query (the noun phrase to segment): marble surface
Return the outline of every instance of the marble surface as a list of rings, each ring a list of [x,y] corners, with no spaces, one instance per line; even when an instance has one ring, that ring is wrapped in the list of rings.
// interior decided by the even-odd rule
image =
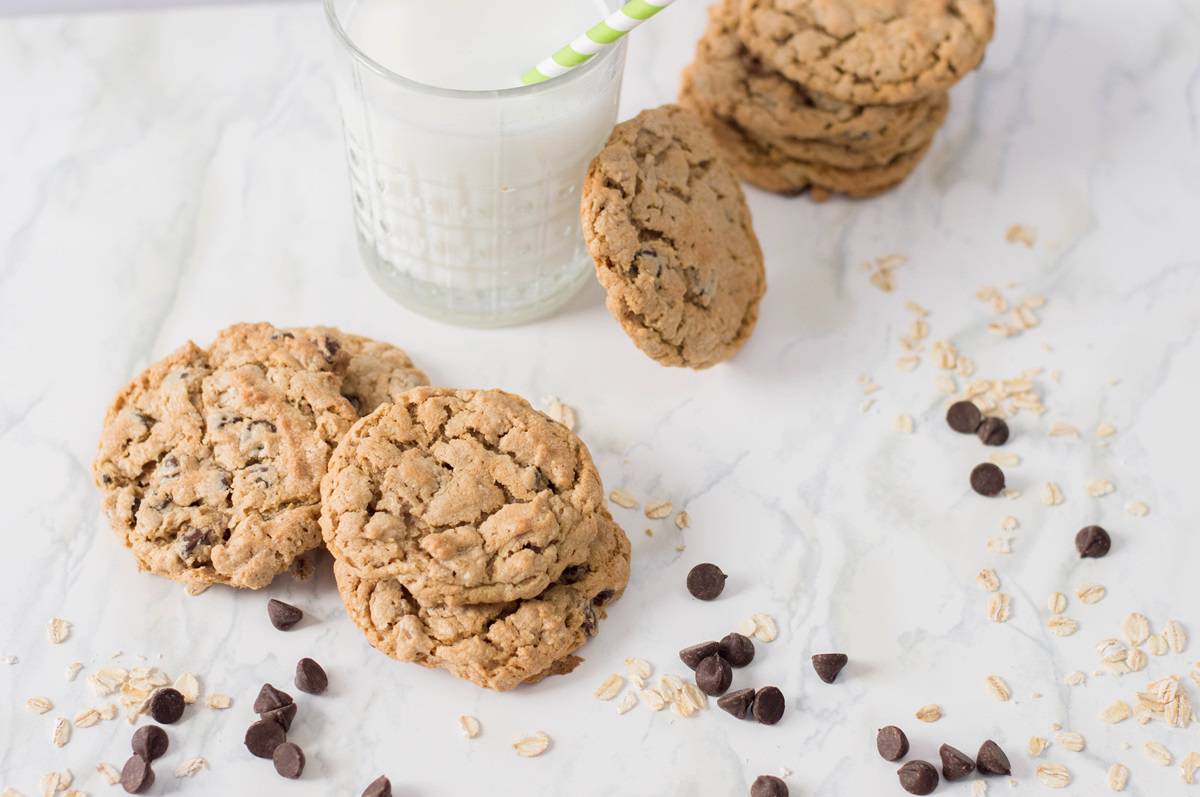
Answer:
[[[92,770],[97,761],[123,762],[130,730],[123,719],[76,731],[63,750],[50,744],[52,721],[94,704],[83,678],[111,659],[199,673],[206,690],[234,695],[226,713],[195,707],[173,736],[153,793],[351,795],[385,771],[402,794],[743,795],[754,776],[789,768],[793,795],[899,794],[892,767],[874,755],[873,729],[894,722],[909,730],[915,756],[930,758],[943,741],[972,752],[985,737],[999,740],[1014,761],[1015,793],[1041,793],[1025,741],[1058,723],[1087,737],[1085,753],[1053,745],[1044,759],[1068,765],[1076,781],[1062,794],[1100,794],[1110,762],[1131,767],[1130,795],[1188,794],[1176,768],[1151,765],[1140,747],[1157,738],[1179,758],[1200,746],[1196,730],[1099,722],[1099,710],[1155,678],[1187,672],[1200,648],[1151,660],[1146,672],[1064,686],[1068,672],[1097,670],[1096,641],[1119,635],[1120,618],[1139,609],[1160,628],[1171,617],[1200,637],[1194,402],[1200,382],[1200,9],[1195,2],[1098,3],[1075,0],[1004,0],[986,65],[954,90],[952,114],[926,162],[900,190],[870,202],[787,200],[750,192],[771,283],[756,335],[733,363],[699,374],[661,368],[639,354],[605,313],[599,288],[591,284],[561,313],[536,325],[486,332],[449,328],[409,314],[376,291],[356,259],[330,71],[334,62],[320,9],[312,3],[0,20],[0,494],[0,655],[20,659],[0,668],[0,786],[35,795],[41,774],[68,766],[85,792],[111,793]],[[333,324],[402,344],[442,384],[504,387],[536,400],[555,394],[574,407],[607,486],[688,509],[689,530],[616,508],[634,543],[633,580],[574,675],[502,695],[374,653],[342,614],[326,560],[311,581],[282,579],[260,594],[215,589],[191,598],[178,586],[138,572],[102,522],[88,470],[105,404],[130,375],[190,337],[205,342],[224,324],[246,319]],[[735,684],[782,686],[790,709],[777,727],[740,723],[714,708],[688,720],[640,707],[623,717],[591,691],[629,655],[680,675],[679,647],[723,634],[756,611],[777,617],[780,633]],[[1020,498],[986,500],[968,491],[965,476],[986,450],[945,428],[931,341],[952,340],[985,378],[1010,378],[1031,367],[1048,412],[1014,418],[1009,479]],[[330,693],[305,699],[292,735],[310,757],[303,780],[285,783],[240,745],[259,683],[286,683],[299,656],[312,654],[330,670]],[[704,19],[701,0],[685,0],[634,37],[622,115],[668,100]],[[980,285],[997,285],[1010,300],[1041,293],[1040,326],[1010,339],[988,334],[991,310],[973,297]],[[1107,598],[1088,607],[1069,597],[1079,634],[1059,639],[1045,630],[1047,594],[1089,581],[1107,586]],[[726,593],[712,605],[692,601],[681,587],[689,566],[710,559],[731,574]],[[896,368],[911,299],[929,308],[931,333],[916,371]],[[1079,562],[1070,543],[1076,528],[1095,521],[1112,528],[1117,543],[1107,560]],[[990,624],[974,574],[994,567],[1012,601],[1012,620]],[[268,595],[301,604],[309,619],[288,635],[270,629],[263,608]],[[853,661],[836,686],[820,684],[806,662],[811,652],[845,650]],[[896,253],[908,256],[889,294],[869,284],[863,261]],[[518,759],[510,742],[540,729],[555,740],[541,759]],[[986,550],[1006,515],[1017,518],[1010,555]],[[1019,221],[1037,230],[1033,248],[1004,242],[1005,229]],[[990,673],[1006,678],[1014,699],[999,704],[983,688]],[[44,626],[54,616],[74,624],[63,645],[48,644]],[[212,765],[186,782],[171,770],[194,754]],[[1046,508],[1037,497],[1044,480],[1060,483],[1066,503]],[[470,742],[456,728],[459,714],[478,716],[484,733]],[[923,704],[941,704],[945,718],[928,726],[912,717]],[[1083,439],[1048,437],[1053,421],[1078,425]],[[56,703],[43,717],[22,708],[37,693]],[[1084,484],[1104,477],[1117,492],[1091,499]],[[1102,447],[1092,431],[1104,421],[1119,431]],[[864,412],[863,373],[881,386]],[[892,430],[897,414],[915,418],[913,435]],[[1142,519],[1122,509],[1135,499],[1151,507]],[[86,667],[73,684],[62,673],[75,659]]]

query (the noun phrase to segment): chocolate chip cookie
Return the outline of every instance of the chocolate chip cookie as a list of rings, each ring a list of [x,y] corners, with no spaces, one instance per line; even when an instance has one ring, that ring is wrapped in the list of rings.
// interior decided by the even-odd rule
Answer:
[[[319,545],[319,484],[335,445],[359,416],[342,391],[352,357],[337,330],[282,330],[263,323],[235,325],[222,331],[208,351],[190,342],[139,375],[119,394],[107,413],[93,470],[111,526],[133,552],[140,568],[180,581],[195,584],[222,583],[251,589],[265,586],[301,554]]]
[[[328,345],[339,347],[346,353],[347,359],[342,375],[341,394],[350,400],[360,418],[368,415],[383,403],[395,401],[399,395],[415,387],[429,384],[424,372],[417,368],[405,352],[396,346],[361,336],[347,333],[332,327],[311,327],[291,330],[315,340],[329,341]]]
[[[573,653],[595,634],[606,607],[621,596],[628,580],[630,547],[627,537],[606,511],[600,511],[598,532],[583,562],[565,569],[542,594],[521,600],[450,607],[442,603],[423,603],[396,577],[362,578],[343,561],[335,561],[334,572],[348,614],[374,647],[394,658],[442,668],[484,687],[503,691],[553,675],[568,672],[581,661]]]
[[[596,265],[597,277],[608,293],[607,307],[640,349],[662,364],[702,369],[728,359],[746,342],[754,328],[765,283],[763,257],[738,180],[702,121],[693,113],[674,104],[648,110],[617,126],[602,151],[592,162],[584,184],[581,214],[585,239]]]
[[[993,0],[743,0],[740,10],[738,34],[749,50],[775,69],[810,90],[847,103],[874,104],[904,103],[944,92],[980,63],[995,26]]]
[[[497,603],[538,595],[570,568],[584,562],[601,523],[602,487],[588,450],[572,432],[532,408],[524,399],[496,390],[481,391],[416,388],[356,423],[337,447],[322,485],[322,534],[332,554],[365,579],[395,576],[421,601],[433,604]]]

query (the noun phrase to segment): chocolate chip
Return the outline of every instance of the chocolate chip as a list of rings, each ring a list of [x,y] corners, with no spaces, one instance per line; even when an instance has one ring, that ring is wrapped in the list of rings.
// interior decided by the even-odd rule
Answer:
[[[832,684],[848,662],[848,658],[845,654],[835,653],[812,655],[812,664],[820,679],[827,684]]]
[[[901,729],[895,726],[887,726],[878,730],[876,743],[879,754],[885,760],[894,762],[900,760],[906,756],[909,750],[909,743],[907,737]]]
[[[753,642],[746,636],[735,632],[728,634],[722,638],[719,644],[719,655],[736,668],[745,667],[755,658],[755,648]]]
[[[1005,478],[1002,470],[993,463],[981,463],[970,472],[970,484],[973,490],[983,496],[992,497],[1001,493],[1005,487]]]
[[[297,624],[303,618],[303,612],[298,608],[273,598],[268,601],[267,610],[270,621],[277,630],[288,630]]]
[[[1003,419],[995,417],[988,417],[983,420],[976,431],[977,436],[985,445],[994,446],[1002,446],[1009,440],[1009,427]]]
[[[276,722],[268,719],[260,719],[249,726],[245,734],[244,743],[248,750],[254,755],[261,758],[272,758],[274,752],[277,747],[285,742],[286,736],[284,729]]]
[[[288,779],[298,779],[302,774],[305,764],[305,757],[301,748],[292,742],[285,742],[275,747],[272,756],[274,766],[278,774]]]
[[[322,694],[328,686],[328,678],[322,667],[314,660],[310,658],[302,658],[297,665],[295,675],[295,684],[298,689],[309,694]]]
[[[1001,775],[1006,776],[1011,774],[1011,767],[1008,757],[998,745],[992,740],[986,740],[980,748],[976,756],[977,768],[979,772],[985,775]]]
[[[944,743],[939,749],[939,754],[942,764],[942,773],[947,781],[954,781],[959,780],[973,773],[976,768],[975,761],[959,750]]]
[[[717,702],[718,707],[739,719],[746,719],[750,716],[755,696],[755,690],[751,688],[746,688],[729,693],[719,698]]]
[[[131,745],[133,753],[150,762],[162,756],[167,750],[169,746],[169,738],[165,731],[157,725],[147,725],[136,730],[132,736]]]
[[[288,694],[277,689],[267,682],[262,686],[253,706],[253,711],[260,714],[294,703],[293,698]]]
[[[755,694],[752,712],[755,719],[762,724],[772,725],[777,723],[783,715],[785,707],[785,700],[783,694],[777,687],[770,686],[759,689]]]
[[[723,695],[728,689],[732,681],[732,669],[729,663],[718,655],[712,655],[702,660],[696,670],[695,677],[697,686],[706,694],[712,696]]]
[[[936,769],[927,762],[918,760],[906,763],[898,771],[898,775],[901,786],[908,792],[915,795],[928,795],[935,790],[939,782],[939,777]]]
[[[281,726],[285,732],[289,730],[298,708],[296,704],[293,703],[265,712],[260,713],[260,719],[272,720]]]
[[[183,714],[185,703],[183,696],[177,689],[166,687],[157,690],[150,699],[149,712],[156,722],[169,725],[179,720]]]
[[[362,793],[361,797],[392,797],[391,785],[389,779],[385,776],[381,776],[370,783]]]
[[[121,772],[120,783],[127,793],[136,794],[145,792],[153,785],[155,777],[148,761],[137,754],[126,760]]]
[[[719,646],[717,642],[710,641],[687,647],[683,649],[679,652],[679,656],[682,662],[690,669],[694,671],[704,659],[718,654]]]
[[[778,777],[769,775],[761,775],[755,779],[751,787],[750,792],[750,797],[788,797],[789,791],[785,782]]]
[[[722,592],[727,577],[717,565],[709,563],[702,563],[694,567],[689,571],[686,582],[688,591],[695,597],[701,600],[710,601],[718,597]]]
[[[974,433],[980,425],[982,418],[981,412],[973,402],[964,400],[951,404],[947,411],[946,420],[949,426],[956,432],[967,434]]]
[[[1075,544],[1081,558],[1102,558],[1109,553],[1111,546],[1111,538],[1108,532],[1100,526],[1093,525],[1082,528],[1075,537]]]

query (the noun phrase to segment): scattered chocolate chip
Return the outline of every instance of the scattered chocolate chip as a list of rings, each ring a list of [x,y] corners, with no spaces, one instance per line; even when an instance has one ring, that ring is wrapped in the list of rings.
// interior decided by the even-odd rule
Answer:
[[[698,687],[706,694],[712,696],[723,695],[728,689],[732,681],[732,669],[729,663],[718,655],[711,655],[702,661],[696,669],[695,680]]]
[[[1109,553],[1111,546],[1111,538],[1108,532],[1100,526],[1093,525],[1082,528],[1075,537],[1075,544],[1081,558],[1102,558]]]
[[[155,777],[148,761],[137,754],[127,760],[122,769],[120,777],[120,783],[127,793],[136,794],[145,792],[153,785]]]
[[[718,707],[739,719],[745,719],[750,716],[755,696],[755,690],[751,688],[746,688],[729,693],[719,698],[717,702]]]
[[[987,446],[1002,446],[1009,440],[1009,427],[1003,419],[995,417],[988,417],[983,420],[976,431],[977,436]]]
[[[304,692],[312,694],[322,694],[328,686],[328,678],[322,667],[314,660],[310,658],[302,658],[297,664],[295,676],[295,684],[297,688]]]
[[[985,775],[1001,775],[1006,776],[1011,774],[1011,765],[1007,756],[999,746],[993,740],[986,740],[980,748],[976,757],[976,765],[979,772]]]
[[[249,726],[245,734],[244,743],[248,750],[254,755],[261,758],[272,758],[275,748],[284,743],[287,737],[284,730],[276,721],[265,719],[260,719]]]
[[[975,761],[959,750],[944,743],[939,749],[939,754],[942,764],[942,774],[947,781],[954,781],[959,780],[973,773],[976,768]]]
[[[723,637],[719,644],[719,655],[736,668],[745,667],[755,658],[755,648],[753,642],[747,636],[734,632]]]
[[[303,618],[303,612],[299,608],[273,598],[268,601],[267,610],[270,621],[277,630],[288,630],[297,624]]]
[[[294,703],[293,698],[288,694],[277,689],[267,682],[262,686],[253,706],[253,711],[260,714]]]
[[[878,751],[881,757],[888,761],[894,762],[900,760],[906,756],[909,750],[909,743],[907,737],[901,729],[895,726],[887,726],[878,730],[876,743]]]
[[[694,567],[689,571],[686,581],[688,591],[695,597],[701,600],[710,601],[718,597],[723,590],[727,577],[716,564],[702,563]]]
[[[936,769],[927,762],[918,760],[906,763],[898,771],[898,775],[901,786],[908,792],[915,795],[928,795],[935,790],[939,782],[939,777]]]
[[[678,653],[682,662],[691,670],[696,670],[700,663],[705,659],[718,654],[719,646],[717,642],[711,641],[686,647]]]
[[[281,726],[285,732],[289,730],[298,708],[294,702],[289,704],[266,712],[259,713],[260,718],[266,720],[272,720]]]
[[[981,412],[973,402],[964,400],[951,404],[947,411],[946,420],[949,426],[956,432],[967,434],[974,433],[980,425],[982,418]]]
[[[788,797],[789,791],[785,782],[778,777],[769,775],[761,775],[755,779],[751,787],[750,792],[750,797]]]
[[[777,687],[769,686],[759,689],[755,694],[752,712],[755,719],[762,724],[772,725],[778,722],[784,713],[785,701],[783,694]]]
[[[970,485],[975,492],[983,496],[992,497],[1001,493],[1005,487],[1005,478],[1002,470],[993,463],[981,463],[970,472]]]
[[[391,785],[389,779],[385,776],[381,776],[370,783],[362,793],[361,797],[392,797]]]
[[[835,653],[812,655],[812,664],[820,679],[827,684],[832,684],[848,662],[848,658],[845,654]]]
[[[284,742],[275,747],[272,756],[274,766],[278,774],[288,779],[298,779],[302,774],[305,764],[305,756],[300,747],[290,742]]]
[[[184,712],[185,702],[182,694],[177,689],[166,687],[157,690],[150,699],[149,712],[155,721],[159,723],[169,725],[179,720]]]
[[[133,753],[150,762],[162,756],[167,750],[169,746],[169,738],[165,731],[157,725],[147,725],[136,730],[132,736],[131,745]]]

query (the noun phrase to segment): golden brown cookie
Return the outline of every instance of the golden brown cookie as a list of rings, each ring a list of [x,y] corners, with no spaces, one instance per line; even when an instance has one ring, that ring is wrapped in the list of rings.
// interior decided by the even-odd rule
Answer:
[[[428,384],[428,379],[424,372],[417,368],[405,352],[396,346],[361,336],[347,333],[333,327],[311,327],[290,330],[295,333],[306,335],[316,340],[325,340],[344,351],[347,358],[342,374],[341,392],[355,408],[360,418],[368,415],[383,403],[392,402],[401,394],[412,388]]]
[[[598,279],[607,291],[607,307],[640,349],[664,365],[705,368],[732,357],[752,333],[765,286],[763,257],[738,180],[701,120],[693,113],[673,104],[645,111],[616,127],[602,151],[594,158],[584,183],[581,215],[585,239],[596,266]]]
[[[738,34],[749,50],[784,75],[808,89],[843,102],[874,105],[904,103],[944,92],[980,64],[994,28],[994,6],[992,0],[741,0]]]
[[[266,323],[236,325],[223,330],[207,352],[191,342],[147,369],[122,390],[107,413],[93,470],[111,525],[134,554],[140,568],[189,584],[221,583],[259,589],[289,567],[299,555],[319,545],[319,485],[334,446],[359,416],[342,391],[350,359],[337,330],[280,330]]]
[[[553,675],[571,671],[581,660],[573,654],[597,631],[606,607],[621,596],[628,580],[630,547],[627,537],[606,512],[602,510],[598,532],[583,563],[567,568],[541,595],[514,601],[450,607],[440,603],[426,604],[418,600],[399,579],[390,576],[379,579],[360,578],[345,562],[335,561],[334,572],[347,613],[374,647],[394,658],[445,669],[480,686],[503,691]]]
[[[366,578],[396,577],[422,602],[447,604],[496,603],[539,595],[566,570],[584,561],[599,527],[603,497],[600,480],[585,445],[565,427],[532,408],[525,400],[505,392],[416,388],[356,423],[337,447],[322,485],[322,531],[329,550],[347,567]]]
[[[915,132],[941,122],[948,102],[944,93],[908,104],[867,106],[841,102],[808,91],[751,55],[737,36],[737,10],[740,0],[724,0],[709,7],[709,25],[697,45],[693,62],[685,72],[680,102],[705,115],[716,115],[754,136],[769,139],[801,158],[834,163],[848,154],[866,157],[879,154],[888,159],[900,150],[901,142]]]

